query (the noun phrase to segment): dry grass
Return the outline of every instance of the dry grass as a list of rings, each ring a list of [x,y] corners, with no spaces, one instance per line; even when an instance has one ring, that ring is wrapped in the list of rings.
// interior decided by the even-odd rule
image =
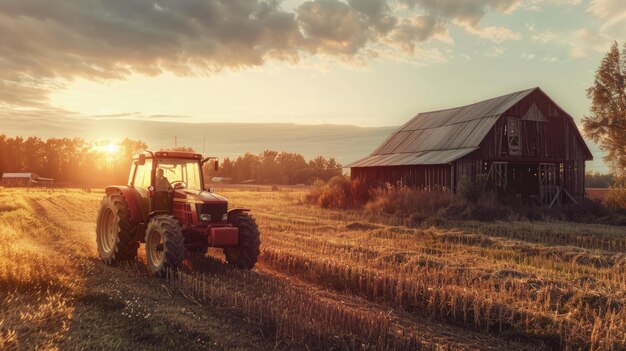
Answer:
[[[626,210],[626,187],[622,186],[620,187],[616,186],[609,189],[608,190],[603,200],[607,205],[607,206],[611,208],[616,209]]]
[[[394,221],[406,225],[405,218],[388,218],[386,225],[367,221],[371,216],[359,211],[346,212],[324,210],[308,207],[293,208],[293,204],[276,194],[233,194],[229,197],[239,197],[248,207],[266,209],[256,217],[264,230],[263,262],[272,268],[315,284],[351,294],[419,315],[501,336],[541,341],[552,347],[570,349],[620,349],[626,347],[626,311],[623,307],[626,302],[626,233],[623,227],[566,223],[532,222],[494,223],[470,222],[449,222],[442,228],[412,229],[388,224]]]
[[[42,221],[23,198],[14,197],[12,192],[3,191],[0,196],[0,349],[19,349],[50,348],[59,343],[67,331],[69,322],[72,318],[73,308],[68,305],[68,298],[76,289],[77,283],[67,257],[50,250],[41,243],[51,241],[60,234],[58,228]]]
[[[231,205],[252,208],[262,231],[262,255],[260,264],[253,272],[234,270],[221,263],[221,252],[212,252],[210,257],[191,257],[182,271],[171,274],[166,284],[146,275],[142,258],[131,268],[120,270],[94,264],[87,269],[77,262],[88,262],[95,254],[92,241],[93,226],[83,219],[94,214],[100,194],[71,193],[35,194],[0,192],[0,349],[96,348],[106,345],[101,332],[79,340],[87,331],[77,327],[76,318],[99,326],[117,337],[114,349],[170,345],[192,349],[206,348],[211,338],[192,331],[193,318],[172,307],[177,296],[189,304],[186,308],[199,318],[221,312],[230,316],[220,335],[237,330],[245,334],[216,348],[249,348],[252,339],[258,347],[329,349],[494,349],[563,349],[614,350],[626,348],[626,233],[622,227],[552,222],[487,223],[464,221],[445,221],[438,227],[409,228],[406,216],[391,214],[375,218],[365,210],[331,210],[301,203],[305,190],[285,188],[279,191],[225,190],[221,193],[231,200]],[[181,326],[181,335],[170,334],[161,322],[146,316],[158,305],[170,322]],[[128,299],[128,291],[161,302],[144,305],[141,298]],[[55,206],[72,208],[61,216]],[[86,306],[98,306],[99,313],[87,312]],[[138,335],[124,336],[126,330],[137,330]],[[65,216],[61,224],[50,219]]]
[[[0,214],[0,350],[120,350],[143,349],[168,350],[179,348],[187,350],[224,349],[265,349],[270,346],[245,327],[233,329],[231,317],[220,311],[214,311],[197,305],[163,287],[163,283],[147,274],[145,265],[141,260],[129,266],[115,268],[106,266],[97,261],[96,257],[93,222],[102,193],[87,193],[79,190],[33,191],[4,189],[0,194],[0,202],[3,210]]]

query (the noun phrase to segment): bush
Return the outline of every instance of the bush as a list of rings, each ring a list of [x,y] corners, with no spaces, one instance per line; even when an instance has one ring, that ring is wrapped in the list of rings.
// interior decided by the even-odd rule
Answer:
[[[470,213],[470,218],[475,220],[484,221],[504,220],[513,217],[514,213],[511,208],[502,204],[498,199],[495,193],[483,193],[481,195],[476,203],[472,204],[469,209]]]
[[[476,203],[484,192],[486,182],[487,182],[487,174],[478,174],[474,180],[471,180],[465,177],[464,177],[459,181],[459,185],[458,194],[460,195],[472,203]]]
[[[505,205],[500,201],[495,193],[482,193],[474,203],[461,196],[456,196],[449,206],[441,210],[438,214],[440,217],[455,220],[469,220],[490,221],[511,219],[515,217],[515,213],[511,207]]]
[[[416,219],[436,214],[440,209],[449,206],[452,200],[452,194],[442,191],[429,191],[413,189],[405,187],[392,187],[389,186],[373,191],[373,199],[366,204],[365,209],[369,214],[378,214],[383,213],[408,218],[412,216]]]
[[[528,207],[517,204],[509,196],[483,191],[483,176],[474,182],[463,180],[459,194],[455,195],[445,191],[430,191],[404,187],[385,186],[370,191],[366,184],[359,180],[351,180],[343,176],[335,176],[327,183],[316,181],[305,196],[306,202],[325,208],[341,209],[360,208],[374,220],[378,220],[382,217],[391,217],[409,225],[418,226],[444,222],[448,220],[475,220],[484,221],[507,220],[565,220],[588,223],[600,223],[616,225],[626,225],[626,212],[623,207],[626,202],[626,188],[612,188],[607,202],[611,201],[608,208],[596,201],[583,201],[576,205],[568,205],[561,208]]]
[[[626,209],[626,187],[615,185],[617,186],[610,187],[606,197],[605,202],[606,206],[610,209],[617,210],[622,210]]]
[[[316,181],[305,196],[305,202],[317,205],[323,208],[344,209],[361,207],[370,200],[370,194],[369,189],[365,183],[360,180],[352,180],[344,176],[335,176],[326,184],[322,181]]]
[[[321,180],[316,180],[309,189],[308,191],[305,195],[304,199],[306,203],[318,205],[318,201],[325,189],[325,182]]]

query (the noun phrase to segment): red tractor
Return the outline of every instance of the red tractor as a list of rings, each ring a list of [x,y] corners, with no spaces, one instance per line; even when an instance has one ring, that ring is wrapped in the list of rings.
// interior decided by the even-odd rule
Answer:
[[[176,269],[184,258],[186,250],[205,253],[209,246],[223,248],[227,262],[238,268],[253,269],[259,255],[260,239],[257,225],[246,209],[238,208],[228,210],[228,201],[205,187],[203,179],[202,166],[210,161],[218,168],[217,158],[204,158],[199,154],[167,151],[157,152],[144,151],[134,159],[127,186],[109,186],[102,201],[98,216],[96,232],[99,255],[106,264],[113,264],[134,259],[141,242],[145,243],[147,264],[154,274],[163,276],[168,269]]]

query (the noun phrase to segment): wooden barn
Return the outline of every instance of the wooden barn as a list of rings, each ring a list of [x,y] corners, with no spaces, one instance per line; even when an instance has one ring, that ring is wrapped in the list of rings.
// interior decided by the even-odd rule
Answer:
[[[592,159],[592,155],[571,116],[557,105],[538,87],[460,107],[418,114],[395,132],[368,156],[349,165],[352,179],[360,178],[373,186],[387,183],[427,189],[442,189],[456,191],[460,181],[464,178],[474,181],[480,173],[486,188],[512,193],[529,203],[552,205],[556,201],[573,201],[584,197],[585,181],[585,161]]]

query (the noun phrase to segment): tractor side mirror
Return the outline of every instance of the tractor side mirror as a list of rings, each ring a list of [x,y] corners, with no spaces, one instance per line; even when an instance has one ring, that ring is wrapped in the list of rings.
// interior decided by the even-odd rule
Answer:
[[[141,166],[145,165],[146,158],[144,154],[140,154],[137,159],[136,162],[136,164]]]
[[[214,170],[217,172],[219,168],[219,161],[217,160],[215,160],[214,166]]]

